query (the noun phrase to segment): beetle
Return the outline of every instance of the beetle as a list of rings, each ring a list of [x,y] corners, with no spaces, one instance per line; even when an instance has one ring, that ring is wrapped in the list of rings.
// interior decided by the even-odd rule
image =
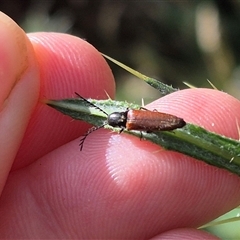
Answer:
[[[150,132],[155,131],[168,131],[183,127],[187,124],[183,119],[173,115],[156,111],[157,110],[151,111],[142,107],[138,110],[132,109],[127,108],[126,111],[120,112],[114,112],[110,114],[107,113],[103,110],[75,92],[77,96],[92,106],[104,113],[107,117],[107,121],[103,125],[95,127],[90,128],[80,141],[80,151],[82,151],[84,141],[89,134],[103,127],[107,124],[111,126],[120,128],[120,133],[126,129],[127,131],[133,130]]]
[[[151,132],[154,131],[162,131],[173,130],[177,128],[181,128],[186,125],[186,123],[183,119],[170,114],[159,112],[155,110],[153,111],[144,108],[140,108],[140,110],[127,109],[126,111],[122,112],[114,112],[108,115],[107,122],[107,124],[113,127],[117,127],[121,128],[120,132],[121,132],[125,129],[130,130],[135,130]]]

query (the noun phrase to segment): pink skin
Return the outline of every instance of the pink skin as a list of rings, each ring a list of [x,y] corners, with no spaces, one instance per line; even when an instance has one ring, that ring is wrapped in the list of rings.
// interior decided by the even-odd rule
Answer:
[[[204,232],[194,229],[240,204],[240,178],[226,171],[207,165],[202,162],[176,152],[166,151],[151,143],[126,134],[118,134],[105,130],[96,131],[87,138],[82,152],[79,152],[79,138],[90,127],[84,122],[74,121],[42,103],[40,99],[47,98],[56,99],[74,97],[75,90],[85,97],[92,97],[102,99],[107,98],[105,91],[114,98],[114,80],[108,65],[96,49],[81,39],[68,35],[53,33],[37,33],[26,36],[16,24],[4,14],[0,14],[0,52],[1,56],[0,67],[1,72],[0,91],[1,110],[0,117],[0,188],[1,192],[0,205],[0,237],[5,238],[50,238],[105,239],[109,238],[130,239],[177,239],[181,238],[203,239],[209,236]],[[209,130],[237,139],[239,138],[236,121],[240,122],[240,101],[220,91],[205,89],[181,90],[162,98],[145,107],[182,117],[185,121],[198,124]]]

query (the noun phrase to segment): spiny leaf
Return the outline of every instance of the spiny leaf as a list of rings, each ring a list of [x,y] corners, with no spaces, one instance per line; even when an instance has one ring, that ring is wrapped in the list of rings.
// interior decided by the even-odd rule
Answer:
[[[227,170],[240,176],[240,145],[238,141],[210,132],[198,126],[191,124],[187,124],[185,127],[171,131],[155,131],[151,133],[136,131],[129,131],[125,130],[126,133],[139,137],[141,137],[167,149],[180,152],[203,161],[207,163]],[[74,99],[52,100],[45,100],[46,104],[71,117],[78,120],[82,120],[97,126],[101,126],[106,121],[107,117],[105,114],[81,99],[73,98]],[[89,101],[97,106],[107,113],[126,111],[127,108],[134,109],[139,109],[140,106],[119,101],[107,100],[101,100],[87,99]],[[104,128],[115,130],[119,130],[108,125]]]
[[[176,91],[178,91],[178,89],[174,88],[173,87],[163,83],[153,78],[148,77],[131,68],[120,62],[104,54],[102,54],[103,56],[117,65],[121,67],[132,74],[139,78],[143,80],[148,84],[159,91],[160,91],[163,96],[167,95]]]

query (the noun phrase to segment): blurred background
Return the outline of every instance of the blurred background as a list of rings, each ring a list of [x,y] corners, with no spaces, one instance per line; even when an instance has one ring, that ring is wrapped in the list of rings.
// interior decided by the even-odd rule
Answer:
[[[26,32],[45,31],[63,32],[75,35],[85,39],[100,51],[144,74],[181,89],[186,87],[182,82],[187,82],[197,87],[211,87],[207,81],[207,78],[219,89],[239,98],[240,80],[240,1],[230,0],[219,1],[215,0],[201,1],[147,1],[71,0],[47,0],[43,1],[31,0],[9,0],[0,2],[0,10],[7,14],[17,22]],[[114,64],[109,63],[114,73],[117,84],[117,99],[140,102],[141,98],[145,99],[146,103],[160,97],[160,93],[140,81]]]
[[[240,1],[231,0],[185,1],[149,1],[71,0],[47,0],[43,1],[33,0],[9,0],[0,2],[0,10],[7,14],[19,24],[26,32],[49,31],[68,33],[85,39],[100,51],[146,75],[157,79],[176,88],[187,88],[182,82],[187,82],[197,87],[204,87],[211,88],[207,80],[211,81],[216,87],[240,99]],[[144,98],[146,104],[160,97],[160,93],[117,66],[109,62],[115,76],[117,87],[117,99],[141,104],[141,99]],[[214,232],[224,239],[240,239],[240,220],[233,225],[227,224],[219,225],[219,229],[213,228]],[[239,215],[240,210],[238,208],[231,216]]]

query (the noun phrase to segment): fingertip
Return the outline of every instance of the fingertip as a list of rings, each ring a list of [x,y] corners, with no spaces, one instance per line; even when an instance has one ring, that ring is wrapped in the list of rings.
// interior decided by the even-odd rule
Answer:
[[[86,41],[77,37],[71,35],[58,33],[51,33],[42,32],[38,33],[27,34],[33,45],[38,58],[42,77],[42,96],[49,98],[62,98],[71,97],[76,92],[83,96],[88,97],[103,99],[107,97],[106,93],[110,95],[113,99],[115,92],[115,82],[111,70],[103,57],[98,50]]]
[[[1,77],[0,90],[1,116],[0,114],[0,127],[1,131],[0,138],[0,144],[1,148],[0,155],[0,164],[1,171],[0,180],[0,184],[3,183],[7,176],[25,131],[31,115],[36,105],[39,92],[39,73],[36,59],[31,44],[23,31],[14,21],[4,14],[0,12],[0,53],[1,57],[0,66]]]
[[[149,107],[154,108],[160,111],[173,114],[184,119],[188,123],[192,123],[203,127],[208,130],[221,134],[227,137],[230,137],[235,139],[239,139],[239,135],[237,123],[240,121],[240,104],[239,100],[224,92],[211,89],[185,89],[166,96],[150,104]]]
[[[28,83],[30,84],[29,89],[25,91],[25,96],[27,91],[30,99],[34,96],[35,102],[37,97],[39,89],[38,88],[39,84],[38,73],[36,66],[37,65],[36,60],[31,44],[26,36],[25,32],[10,18],[6,15],[0,11],[0,42],[1,64],[0,68],[1,70],[1,76],[2,82],[0,89],[0,105],[4,104],[4,102],[15,89],[16,85],[23,82],[22,78],[31,71],[34,71],[31,81]],[[33,91],[28,91],[31,89]]]
[[[165,150],[147,141],[125,134],[117,134],[102,129],[91,134],[84,143],[83,152],[79,153],[82,162],[88,163],[88,169],[98,174],[96,179],[96,175],[86,175],[87,179],[83,180],[83,182],[95,181],[94,185],[102,186],[102,193],[105,199],[109,199],[109,204],[113,204],[117,201],[117,206],[112,213],[116,213],[124,207],[125,210],[118,222],[121,226],[120,230],[124,234],[134,232],[139,233],[143,227],[150,234],[165,231],[179,227],[197,227],[215,218],[239,204],[239,178],[236,176],[178,153]],[[102,219],[109,212],[104,206],[97,206],[101,209]],[[110,225],[116,220],[112,216]],[[130,223],[131,229],[128,228]],[[140,217],[144,214],[144,218]],[[175,216],[172,222],[173,215]]]
[[[102,56],[92,45],[81,39],[67,34],[42,32],[40,33],[33,33],[28,35],[33,45],[38,61],[41,79],[41,84],[40,99],[55,99],[72,98],[76,97],[74,93],[77,92],[82,96],[100,99],[108,98],[107,93],[113,98],[115,93],[115,82],[110,68]],[[17,160],[14,165],[14,169],[21,167],[33,161],[56,148],[78,137],[86,131],[89,125],[80,121],[74,121],[69,117],[62,114],[40,102],[37,106],[27,130],[20,149],[17,156]]]

